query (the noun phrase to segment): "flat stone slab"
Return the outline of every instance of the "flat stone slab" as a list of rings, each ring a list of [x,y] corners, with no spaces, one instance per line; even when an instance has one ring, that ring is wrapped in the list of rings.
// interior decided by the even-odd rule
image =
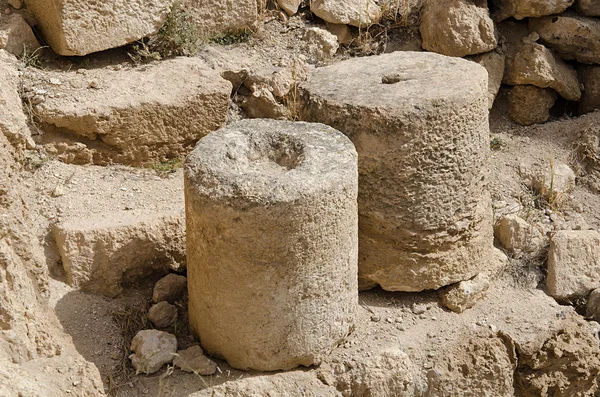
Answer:
[[[223,79],[199,59],[191,58],[176,58],[144,66],[121,69],[83,70],[64,73],[38,72],[37,79],[31,82],[36,89],[43,89],[47,94],[44,101],[35,107],[44,133],[40,139],[48,151],[66,162],[78,164],[100,164],[118,163],[133,165],[145,165],[185,156],[199,139],[208,133],[221,127],[225,122],[232,84]],[[44,84],[52,78],[61,84]]]
[[[484,68],[474,62],[432,53],[412,52],[398,52],[390,54],[353,59],[316,70],[300,88],[301,119],[327,124],[346,134],[355,144],[359,158],[359,287],[364,289],[380,285],[387,290],[416,291],[437,288],[471,278],[488,267],[492,244],[491,206],[487,188],[489,143],[487,74]]]

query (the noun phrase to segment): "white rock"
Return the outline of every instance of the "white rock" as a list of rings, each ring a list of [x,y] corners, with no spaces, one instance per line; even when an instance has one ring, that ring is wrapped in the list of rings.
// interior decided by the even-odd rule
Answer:
[[[372,0],[312,0],[310,3],[310,11],[327,22],[335,24],[347,24],[352,26],[365,28],[377,22],[381,19],[381,8]]]
[[[439,293],[443,305],[455,312],[461,313],[467,309],[472,307],[480,300],[484,298],[490,285],[490,279],[488,275],[484,273],[480,273],[471,280],[462,281],[457,284],[441,289]]]
[[[338,50],[339,46],[338,40],[336,35],[324,29],[316,27],[312,27],[307,29],[303,38],[308,42],[308,48],[309,54],[319,62],[322,62],[332,58]]]
[[[162,331],[152,330],[143,330],[138,332],[131,342],[131,349],[134,353],[129,356],[137,373],[151,374],[159,370],[164,364],[171,363],[176,356],[177,346],[177,338],[173,335]]]
[[[584,297],[592,290],[600,287],[600,233],[592,230],[587,231],[559,231],[552,235],[548,259],[547,289],[550,295],[558,299],[567,299],[573,297]]]
[[[539,253],[544,247],[545,243],[542,232],[538,228],[516,215],[506,215],[494,226],[495,236],[505,249],[509,250],[530,253]]]

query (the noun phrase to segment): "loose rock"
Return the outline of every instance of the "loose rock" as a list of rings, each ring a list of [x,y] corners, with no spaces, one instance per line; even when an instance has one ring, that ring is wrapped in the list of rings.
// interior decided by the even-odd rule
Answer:
[[[226,34],[242,32],[255,26],[258,19],[258,4],[257,0],[183,0],[179,3],[196,25],[197,33],[201,39],[212,36],[216,34]]]
[[[495,236],[505,249],[515,252],[519,252],[528,253],[534,255],[538,254],[545,248],[545,240],[542,232],[538,228],[516,215],[507,215],[499,220],[495,227]]]
[[[302,0],[277,0],[278,5],[290,16],[295,14],[298,10],[298,9],[302,2]]]
[[[254,86],[253,92],[244,101],[241,106],[250,118],[265,118],[279,120],[285,120],[290,118],[290,109],[277,101],[267,86],[261,85],[263,86]]]
[[[307,41],[309,54],[318,62],[322,62],[332,58],[338,50],[339,46],[337,36],[324,29],[314,27],[306,30],[304,38]]]
[[[597,17],[600,16],[600,3],[594,0],[575,0],[575,8],[579,14],[587,16]]]
[[[196,345],[184,350],[177,351],[177,357],[173,360],[173,364],[186,372],[191,372],[202,376],[211,375],[217,372],[217,364],[205,356],[204,357],[203,351],[200,346]]]
[[[347,25],[343,24],[335,24],[327,22],[326,26],[329,31],[337,37],[339,43],[343,45],[348,45],[350,44],[355,40],[350,29]]]
[[[600,322],[600,289],[594,289],[588,297],[586,305],[586,316],[587,318],[595,321]]]
[[[579,16],[574,13],[565,13],[561,15],[538,18],[531,18],[529,21],[529,26],[531,30],[537,32],[543,42],[558,52],[563,59],[574,59],[580,62],[589,64],[596,63],[600,63],[600,21],[594,18]]]
[[[172,305],[165,301],[162,301],[149,308],[148,314],[148,319],[158,328],[166,328],[172,325],[176,320],[178,315],[178,311],[176,306]]]
[[[443,1],[429,0],[424,3],[421,23],[419,28],[421,33],[423,49],[441,54],[458,57],[475,54],[483,53],[493,50],[497,45],[497,39],[494,24],[489,15],[486,1],[478,0],[474,1],[468,0],[453,0]]]
[[[529,85],[517,85],[510,90],[508,97],[509,106],[508,113],[509,117],[515,122],[522,125],[529,125],[538,123],[542,123],[548,120],[550,116],[550,108],[554,105],[557,95],[555,91],[551,89],[538,87]]]
[[[183,276],[172,273],[170,273],[156,282],[153,291],[152,300],[156,303],[166,301],[170,303],[182,298],[187,289],[187,278]]]
[[[529,17],[538,17],[557,14],[560,14],[573,4],[574,0],[552,0],[548,1],[532,0],[494,0],[494,4],[496,8],[494,15],[496,20],[501,21],[510,17],[520,20]]]
[[[600,233],[592,230],[584,231],[558,231],[551,237],[548,261],[547,287],[549,294],[557,299],[564,300],[569,298],[586,296],[592,290],[600,287]]]
[[[567,165],[562,163],[556,163],[550,161],[542,165],[536,164],[530,165],[523,163],[519,165],[519,172],[521,177],[526,184],[536,192],[542,195],[547,199],[558,202],[564,196],[573,190],[575,186],[576,178],[575,172]]]
[[[312,0],[310,3],[310,11],[327,22],[335,24],[346,24],[357,27],[365,28],[380,21],[382,15],[380,7],[372,0]]]
[[[439,293],[443,305],[456,313],[460,313],[472,307],[480,300],[484,298],[491,282],[488,274],[481,273],[470,280],[462,281],[456,285],[450,286],[440,290]]]
[[[159,370],[164,364],[171,363],[176,356],[177,346],[177,338],[173,335],[162,331],[152,330],[143,330],[138,332],[131,342],[131,349],[134,353],[129,356],[133,366],[137,373],[151,374]]]
[[[0,49],[3,49],[21,58],[25,51],[28,54],[33,54],[40,46],[31,28],[20,14],[14,14],[6,18],[0,16]]]
[[[485,68],[488,73],[488,107],[491,111],[492,107],[497,94],[500,88],[505,71],[505,56],[495,51],[493,51],[486,53],[467,57],[467,59],[477,63]]]

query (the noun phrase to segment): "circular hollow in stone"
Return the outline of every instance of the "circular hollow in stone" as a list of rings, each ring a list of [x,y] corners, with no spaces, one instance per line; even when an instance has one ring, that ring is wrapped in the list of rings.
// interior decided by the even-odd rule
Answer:
[[[481,65],[461,59],[431,53],[411,52],[398,52],[390,54],[353,59],[317,69],[300,88],[301,119],[327,124],[343,132],[353,141],[359,155],[359,288],[366,289],[379,285],[386,290],[401,291],[417,291],[433,289],[471,278],[487,267],[493,243],[490,197],[487,191],[488,176],[489,134],[487,100],[487,73]]]
[[[301,365],[307,366],[318,363],[352,329],[358,300],[357,275],[357,154],[349,138],[326,125],[255,119],[234,123],[203,138],[185,162],[185,184],[187,235],[187,260],[190,328],[208,353],[225,359],[235,368],[261,370],[286,370]]]

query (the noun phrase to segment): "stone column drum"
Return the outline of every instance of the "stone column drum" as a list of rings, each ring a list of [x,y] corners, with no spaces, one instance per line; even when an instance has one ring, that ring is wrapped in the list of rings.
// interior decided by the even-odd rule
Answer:
[[[379,285],[387,291],[417,291],[433,289],[471,278],[486,268],[492,257],[491,252],[493,242],[491,201],[487,189],[488,178],[489,136],[486,69],[473,62],[432,53],[397,52],[379,56],[352,59],[330,66],[317,69],[301,87],[302,119],[327,124],[343,132],[353,141],[359,155],[359,288],[366,289]]]
[[[325,125],[268,120],[244,120],[205,136],[186,160],[185,169],[186,228],[190,328],[207,352],[227,360],[231,366],[246,370],[286,370],[301,365],[307,366],[315,364],[352,330],[358,299],[357,274],[358,227],[357,214],[358,177],[356,152],[348,137]]]

